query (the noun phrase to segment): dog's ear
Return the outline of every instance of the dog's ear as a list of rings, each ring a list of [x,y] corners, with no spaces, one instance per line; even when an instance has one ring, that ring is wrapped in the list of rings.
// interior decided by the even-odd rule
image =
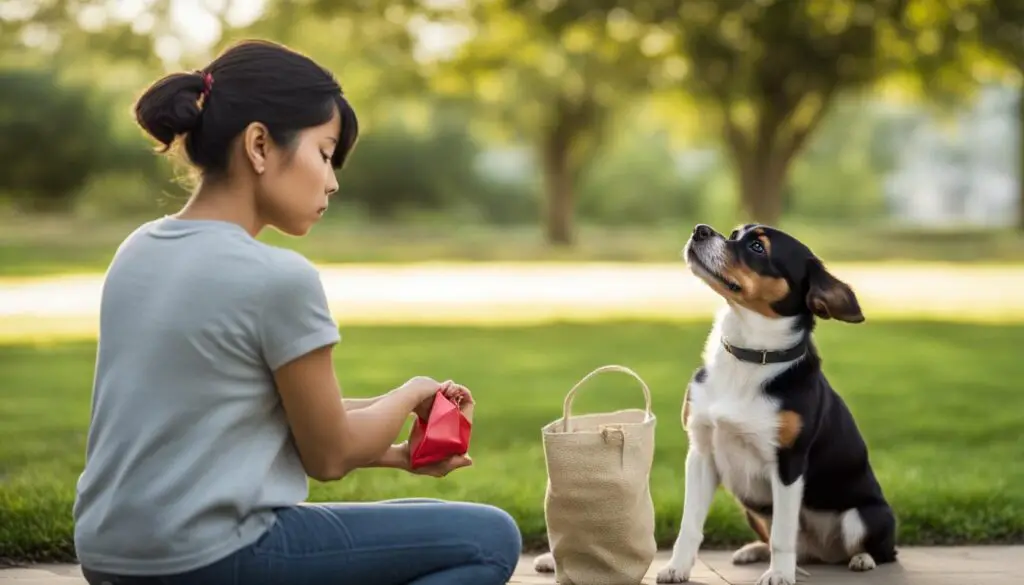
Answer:
[[[865,320],[857,298],[851,287],[828,272],[818,259],[811,259],[808,263],[808,270],[807,275],[809,287],[806,299],[806,303],[811,312],[818,317],[824,319],[833,319],[850,323],[860,323]]]

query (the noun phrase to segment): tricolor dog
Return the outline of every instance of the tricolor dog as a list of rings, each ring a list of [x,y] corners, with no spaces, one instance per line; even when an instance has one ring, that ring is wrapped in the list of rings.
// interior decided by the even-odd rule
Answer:
[[[795,583],[798,563],[845,563],[854,571],[866,571],[895,560],[895,518],[869,463],[868,449],[847,406],[825,377],[812,335],[817,319],[856,323],[865,321],[853,289],[830,273],[806,245],[782,231],[761,225],[745,225],[726,237],[703,223],[695,228],[682,253],[691,271],[727,302],[715,320],[704,349],[703,364],[692,376],[684,396],[682,418],[690,442],[685,467],[685,491],[681,524],[670,561],[657,574],[657,583],[686,583],[702,543],[704,525],[717,487],[721,485],[739,501],[758,540],[734,552],[733,563],[770,562],[757,585],[790,585]]]

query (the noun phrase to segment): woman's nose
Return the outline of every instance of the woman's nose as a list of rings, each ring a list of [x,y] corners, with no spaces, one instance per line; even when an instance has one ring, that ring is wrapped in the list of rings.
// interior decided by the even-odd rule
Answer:
[[[336,174],[330,171],[326,187],[326,193],[329,197],[338,191],[339,185]]]

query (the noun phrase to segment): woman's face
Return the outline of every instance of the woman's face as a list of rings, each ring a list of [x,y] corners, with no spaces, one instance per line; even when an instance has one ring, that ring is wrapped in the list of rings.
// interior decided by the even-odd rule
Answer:
[[[278,146],[269,150],[263,173],[259,175],[257,201],[260,217],[268,224],[289,235],[304,236],[322,216],[328,206],[328,199],[338,188],[338,182],[330,162],[340,134],[340,119],[336,111],[330,120],[319,126],[307,128],[300,132],[289,149]]]

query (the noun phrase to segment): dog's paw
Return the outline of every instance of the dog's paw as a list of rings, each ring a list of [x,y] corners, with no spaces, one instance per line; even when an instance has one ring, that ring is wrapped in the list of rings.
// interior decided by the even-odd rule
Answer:
[[[860,572],[869,571],[876,568],[876,563],[870,554],[862,552],[853,556],[848,565],[850,570]]]
[[[766,542],[750,542],[734,552],[732,559],[733,564],[742,565],[769,561],[771,554],[770,547]]]
[[[691,569],[679,567],[670,562],[657,573],[656,579],[656,583],[684,583],[689,581]]]
[[[786,575],[782,572],[776,569],[769,569],[757,580],[756,585],[795,585],[795,575],[791,576]]]
[[[554,573],[556,567],[553,554],[550,552],[539,555],[539,556],[535,558],[533,566],[535,571],[539,573]]]

